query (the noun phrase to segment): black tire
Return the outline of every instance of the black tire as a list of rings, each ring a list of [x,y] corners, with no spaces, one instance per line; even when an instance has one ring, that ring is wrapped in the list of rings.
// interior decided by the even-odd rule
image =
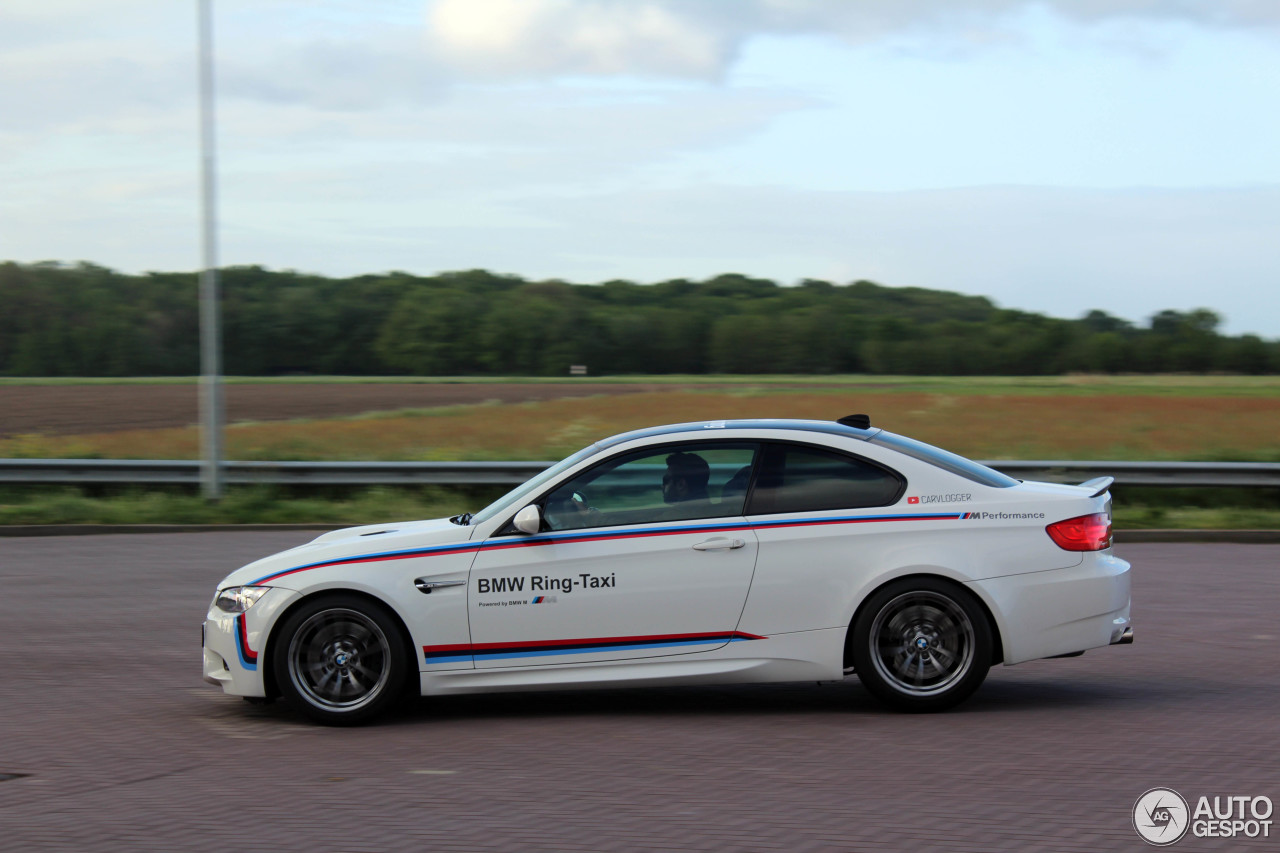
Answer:
[[[935,578],[907,579],[886,585],[867,600],[850,630],[851,655],[857,676],[872,694],[895,709],[911,712],[932,712],[951,708],[968,698],[983,683],[990,666],[992,651],[992,633],[986,614],[977,599],[959,585]]]
[[[276,684],[285,700],[308,718],[330,725],[352,725],[369,721],[387,710],[402,694],[408,675],[408,642],[397,620],[385,607],[363,598],[349,595],[324,595],[308,601],[287,616],[277,635],[271,655]]]

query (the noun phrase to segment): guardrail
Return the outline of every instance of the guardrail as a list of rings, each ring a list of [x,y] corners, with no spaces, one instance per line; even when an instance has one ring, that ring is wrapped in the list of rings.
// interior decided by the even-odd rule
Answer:
[[[222,464],[226,484],[325,485],[517,485],[554,463],[527,461],[505,462],[279,462],[227,461]],[[983,463],[1016,478],[1076,484],[1098,476],[1113,476],[1118,486],[1168,487],[1280,487],[1280,463],[1123,462],[1101,461],[996,461]],[[201,462],[190,460],[0,459],[0,482],[28,484],[171,484],[196,486],[200,481]]]
[[[982,462],[1014,478],[1076,484],[1098,476],[1113,476],[1117,486],[1170,487],[1204,487],[1225,488],[1248,487],[1280,487],[1280,463],[1148,462],[1094,461],[1020,461],[986,461]]]

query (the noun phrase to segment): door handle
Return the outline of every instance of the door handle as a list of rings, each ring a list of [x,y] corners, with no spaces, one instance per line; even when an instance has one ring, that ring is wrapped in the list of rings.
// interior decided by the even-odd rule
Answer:
[[[435,581],[430,581],[424,578],[414,580],[414,584],[418,590],[425,594],[430,594],[434,589],[464,585],[467,581],[463,579]]]
[[[729,539],[721,537],[717,537],[693,545],[692,548],[699,551],[739,549],[745,546],[746,542],[740,539]]]

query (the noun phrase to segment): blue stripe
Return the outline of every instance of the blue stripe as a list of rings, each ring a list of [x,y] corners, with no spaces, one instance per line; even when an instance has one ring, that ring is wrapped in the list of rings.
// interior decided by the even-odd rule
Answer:
[[[698,645],[723,645],[726,641],[722,638],[709,638],[709,639],[678,641],[667,641],[638,644],[626,644],[591,646],[568,649],[542,650],[533,649],[526,651],[486,653],[476,653],[474,658],[490,660],[596,653],[623,650],[665,648]]]
[[[913,521],[934,520],[959,520],[963,517],[963,513],[945,513],[941,514],[904,514],[873,516],[836,516],[816,518],[769,521],[750,523],[752,527],[757,529],[784,526],[801,526],[815,524],[846,522],[868,522],[909,520]]]
[[[940,514],[903,514],[872,516],[831,516],[815,518],[785,519],[774,521],[746,521],[711,524],[599,530],[568,533],[536,535],[517,540],[507,539],[496,541],[491,540],[476,546],[478,551],[511,546],[515,541],[527,545],[596,540],[603,538],[623,538],[653,534],[668,534],[710,532],[721,530],[749,529],[843,522],[865,522],[907,520],[959,520],[963,515],[959,513],[944,513]]]
[[[253,581],[250,585],[256,585],[286,574],[348,563],[381,559],[407,558],[413,556],[434,556],[442,553],[476,551],[482,546],[468,543],[426,547],[349,556],[307,564],[272,573]]]
[[[586,542],[612,538],[621,539],[656,534],[667,535],[747,529],[766,529],[782,527],[796,527],[847,522],[962,520],[965,513],[944,513],[940,514],[904,514],[869,516],[830,516],[802,519],[782,519],[774,521],[747,521],[710,524],[633,528],[609,530],[605,529],[505,539],[480,543],[463,543],[356,555],[311,563],[262,576],[249,585],[257,585],[288,574],[324,567],[385,559],[434,556],[451,553],[464,553],[515,547],[533,547],[550,544]]]

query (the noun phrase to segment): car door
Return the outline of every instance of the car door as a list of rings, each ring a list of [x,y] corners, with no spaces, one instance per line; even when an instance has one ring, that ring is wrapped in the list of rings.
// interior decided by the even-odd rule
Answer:
[[[910,539],[902,522],[914,522],[915,516],[896,513],[890,508],[901,498],[906,481],[902,475],[877,462],[848,453],[801,443],[771,442],[764,445],[746,512],[758,535],[760,551],[750,597],[741,624],[742,630],[771,635],[842,626],[852,591],[866,575],[882,571],[887,558]],[[910,526],[912,530],[929,527],[927,522]]]
[[[732,641],[752,639],[735,633],[749,589],[757,551],[757,540],[742,517],[746,486],[758,448],[754,442],[702,442],[663,445],[620,454],[552,489],[542,497],[543,530],[534,536],[505,529],[485,542],[471,568],[468,596],[472,644],[476,668],[629,660],[709,651]]]

